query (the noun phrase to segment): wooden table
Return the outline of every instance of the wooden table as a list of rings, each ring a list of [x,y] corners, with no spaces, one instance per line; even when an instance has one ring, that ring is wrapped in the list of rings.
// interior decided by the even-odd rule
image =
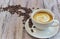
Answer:
[[[9,12],[6,11],[0,12],[0,39],[39,39],[39,38],[35,38],[35,37],[33,37],[28,34],[25,29],[23,29],[23,27],[24,26],[22,22],[22,20],[24,17],[22,15],[21,17],[18,17],[18,14],[15,13],[14,15],[11,15]],[[11,5],[12,6],[12,5],[21,5],[22,7],[26,7],[36,11],[35,10],[39,8],[39,9],[42,9],[43,8],[43,9],[48,9],[54,12],[55,15],[55,17],[58,17],[57,19],[60,21],[60,13],[59,13],[60,8],[59,8],[59,3],[60,1],[59,0],[0,0],[0,7],[7,7],[8,5]],[[46,39],[60,39],[60,29],[57,35],[53,37],[50,38],[46,38]],[[42,39],[45,39],[45,38],[42,38]],[[41,38],[40,38],[41,39]]]

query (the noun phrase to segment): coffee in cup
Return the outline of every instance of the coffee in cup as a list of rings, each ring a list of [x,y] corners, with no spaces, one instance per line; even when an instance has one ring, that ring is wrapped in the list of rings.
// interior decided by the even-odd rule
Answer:
[[[51,12],[47,12],[43,10],[38,12],[37,12],[33,15],[33,19],[37,22],[44,23],[51,22],[49,21],[53,20],[53,16],[49,13]]]

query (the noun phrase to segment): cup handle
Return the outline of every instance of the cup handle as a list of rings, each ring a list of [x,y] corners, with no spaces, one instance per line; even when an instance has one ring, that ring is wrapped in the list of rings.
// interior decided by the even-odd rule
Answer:
[[[59,25],[59,21],[55,19],[53,22],[52,26],[55,27]]]

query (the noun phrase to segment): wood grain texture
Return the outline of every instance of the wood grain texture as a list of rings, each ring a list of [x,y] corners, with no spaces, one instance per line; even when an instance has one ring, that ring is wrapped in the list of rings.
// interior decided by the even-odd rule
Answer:
[[[22,24],[22,19],[23,19],[23,17],[18,17],[18,15],[17,14],[12,15],[9,12],[2,12],[2,13],[0,17],[2,16],[3,19],[1,20],[1,22],[2,23],[0,27],[0,39],[22,39],[22,32],[23,32],[23,24]],[[7,14],[6,14],[7,13]],[[4,19],[4,20],[3,19]],[[2,21],[3,20],[3,21]]]
[[[43,1],[41,0],[32,0],[28,1],[27,7],[33,9],[34,7],[34,10],[38,8],[43,8]]]
[[[15,30],[17,31],[15,31],[16,37],[15,35],[16,38],[14,39],[22,39],[23,34],[22,36],[23,32],[23,25],[22,21],[23,17],[17,17],[17,21],[16,24],[17,22]]]
[[[2,31],[3,33],[2,28],[3,24],[5,19],[6,13],[0,12],[0,39],[2,39]]]
[[[17,14],[11,15],[9,12],[6,11],[5,12],[0,12],[0,39],[39,39],[39,38],[35,38],[35,37],[33,37],[28,34],[25,29],[23,29],[23,26],[25,26],[22,24],[22,19],[23,19],[23,17],[18,17],[18,15]],[[9,4],[11,7],[12,5],[21,5],[23,7],[31,8],[32,10],[41,9],[43,8],[44,9],[45,8],[45,9],[48,9],[51,10],[55,14],[55,16],[60,21],[60,0],[0,0],[0,7],[7,7]],[[51,38],[47,38],[47,39],[60,39],[60,28],[59,31],[57,35]],[[44,39],[46,39],[44,38]],[[41,39],[41,38],[40,39]],[[43,38],[42,38],[43,39]]]

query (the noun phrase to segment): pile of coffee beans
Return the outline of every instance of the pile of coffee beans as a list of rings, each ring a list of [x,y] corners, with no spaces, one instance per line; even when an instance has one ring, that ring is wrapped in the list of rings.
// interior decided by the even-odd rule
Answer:
[[[31,9],[26,7],[22,7],[21,5],[12,5],[14,6],[10,6],[3,8],[2,7],[3,11],[8,11],[12,14],[18,13],[17,14],[20,16],[18,17],[23,16],[24,16],[23,23],[24,25],[26,21],[30,16],[28,15],[33,12],[32,11]],[[21,10],[22,10],[22,11],[21,12]]]
[[[24,16],[24,19],[22,20],[24,25],[25,23],[30,16],[29,14],[33,12],[32,11],[31,9],[26,7],[22,7],[21,5],[14,5],[16,6],[12,5],[14,6],[10,6],[3,8],[2,7],[3,11],[9,11],[12,15],[16,13],[20,16],[18,17],[23,16]],[[33,25],[32,20],[30,18],[28,24],[29,22],[29,28],[33,28],[32,27]],[[31,32],[34,32],[33,29],[31,29]],[[35,27],[36,26],[33,27],[34,29]],[[22,28],[25,29],[25,27]],[[33,7],[33,9],[34,9],[34,8]]]
[[[26,7],[22,7],[21,5],[17,5],[13,6],[9,6],[2,9],[5,11],[8,11],[12,14],[16,13],[19,14],[22,13],[20,14],[24,13],[28,14],[32,12],[32,10],[31,9]],[[17,11],[20,9],[21,9],[25,11],[26,12]],[[19,12],[20,12],[21,13],[19,13]]]

